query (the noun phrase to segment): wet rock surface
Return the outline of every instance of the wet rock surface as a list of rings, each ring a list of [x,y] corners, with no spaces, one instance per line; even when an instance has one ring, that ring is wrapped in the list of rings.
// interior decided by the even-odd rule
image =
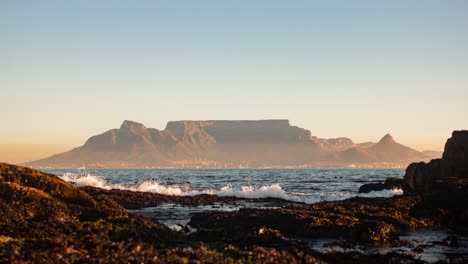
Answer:
[[[106,197],[116,202],[125,208],[130,209],[139,209],[149,207],[153,207],[168,203],[178,204],[186,206],[190,206],[211,205],[215,204],[236,205],[237,202],[242,201],[249,201],[250,199],[226,196],[228,197],[223,197],[215,195],[203,194],[192,196],[171,195],[167,195],[155,193],[143,192],[137,192],[125,190],[120,190],[114,189],[110,190],[106,190],[93,187],[82,187],[81,189],[93,197],[97,196]],[[275,198],[263,198],[258,200],[280,205],[289,204],[300,204],[302,203],[288,202]]]
[[[402,188],[404,184],[404,180],[403,179],[393,178],[388,178],[382,183],[383,182],[375,183],[371,183],[362,185],[359,189],[359,193],[368,193],[374,191],[379,191],[387,189],[389,190],[394,189],[398,189]]]
[[[343,201],[317,203],[312,205],[296,206],[290,206],[278,209],[243,209],[233,212],[209,212],[197,214],[191,218],[189,225],[200,230],[190,235],[200,240],[211,241],[217,237],[225,237],[229,242],[242,244],[249,243],[254,240],[246,240],[245,237],[250,235],[254,237],[262,228],[275,230],[287,237],[295,237],[318,238],[324,237],[333,238],[344,238],[366,243],[373,242],[389,242],[397,240],[400,232],[404,232],[414,228],[440,225],[450,213],[440,213],[439,208],[428,208],[424,206],[425,200],[420,197],[396,197],[394,198],[355,198]],[[420,213],[420,209],[424,211],[427,215]],[[430,215],[429,210],[435,213]]]

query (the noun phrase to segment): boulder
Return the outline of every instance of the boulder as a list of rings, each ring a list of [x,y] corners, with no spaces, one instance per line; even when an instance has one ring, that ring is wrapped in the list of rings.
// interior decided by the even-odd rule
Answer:
[[[451,138],[448,139],[445,147],[443,157],[440,159],[434,159],[427,163],[422,162],[418,163],[413,163],[408,166],[404,178],[404,190],[405,194],[412,193],[416,193],[427,194],[432,192],[436,189],[435,186],[439,181],[450,181],[459,178],[468,178],[468,130],[463,130],[461,131],[454,131]]]
[[[390,189],[402,188],[403,186],[403,179],[395,178],[388,178],[382,183],[383,182],[377,183],[371,183],[362,185],[359,189],[359,193],[368,193],[372,191],[379,191],[387,189],[392,190]]]
[[[454,131],[451,138],[448,139],[445,147],[442,159],[442,177],[448,178],[446,177],[468,178],[468,130],[464,130],[460,131]]]
[[[427,163],[423,162],[415,163],[410,164],[407,168],[404,178],[404,186],[403,188],[405,193],[427,193],[431,192],[432,187],[436,181],[442,177],[441,170],[441,159],[434,159]]]

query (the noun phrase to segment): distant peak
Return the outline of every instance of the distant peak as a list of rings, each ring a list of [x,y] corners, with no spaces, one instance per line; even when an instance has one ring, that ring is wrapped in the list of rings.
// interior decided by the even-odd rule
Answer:
[[[395,141],[391,135],[390,134],[386,134],[379,142],[380,143],[395,143]]]
[[[122,124],[120,128],[121,129],[127,129],[142,128],[146,128],[143,124],[136,122],[128,120],[125,120]]]

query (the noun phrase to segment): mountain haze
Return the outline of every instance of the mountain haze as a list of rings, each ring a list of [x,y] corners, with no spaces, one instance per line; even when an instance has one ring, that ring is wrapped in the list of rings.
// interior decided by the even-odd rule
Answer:
[[[398,163],[402,163],[428,159],[429,157],[418,151],[403,145],[396,142],[390,134],[386,134],[378,143],[373,143],[371,144],[367,143],[342,151],[338,152],[333,155],[337,161],[340,161],[356,163],[375,162]]]
[[[146,127],[141,123],[125,120],[120,127],[89,138],[84,145],[63,153],[57,154],[47,158],[27,163],[27,165],[35,167],[112,167],[119,168],[134,167],[287,167],[308,166],[312,167],[325,166],[339,167],[352,165],[377,166],[382,163],[388,163],[405,165],[409,162],[428,160],[427,156],[415,150],[397,143],[390,135],[386,135],[377,143],[356,144],[349,138],[322,139],[311,135],[311,131],[295,126],[291,126],[288,120],[264,120],[252,121],[248,120],[230,121],[217,120],[197,121],[170,121],[164,130]]]

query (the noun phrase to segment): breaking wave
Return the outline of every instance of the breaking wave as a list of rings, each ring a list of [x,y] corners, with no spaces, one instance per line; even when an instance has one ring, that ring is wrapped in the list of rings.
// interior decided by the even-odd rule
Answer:
[[[98,176],[90,175],[91,174],[85,175],[79,175],[72,173],[66,173],[61,176],[59,176],[61,179],[74,185],[78,187],[90,186],[105,189],[111,189],[111,186],[108,185],[106,181]]]
[[[192,189],[188,186],[171,185],[167,186],[161,184],[155,181],[145,181],[141,183],[131,185],[117,184],[111,184],[99,176],[93,175],[80,175],[72,173],[64,173],[60,178],[78,187],[90,186],[108,190],[115,189],[155,193],[167,195],[182,196],[192,196],[202,194],[207,194],[227,197],[230,196],[249,199],[272,198],[276,198],[294,202],[302,202],[308,204],[316,203],[322,201],[333,201],[342,200],[354,197],[390,197],[403,194],[403,190],[399,189],[376,191],[368,193],[336,192],[331,193],[321,192],[304,193],[298,192],[286,192],[279,183],[257,187],[250,185],[242,186],[239,188],[235,188],[230,185],[224,186],[218,189],[212,189],[196,190]]]

